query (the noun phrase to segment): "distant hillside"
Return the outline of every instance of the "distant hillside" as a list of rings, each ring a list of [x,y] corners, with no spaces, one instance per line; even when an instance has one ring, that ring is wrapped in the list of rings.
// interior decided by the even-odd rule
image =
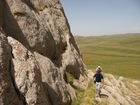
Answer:
[[[118,35],[100,36],[91,36],[87,37],[81,36],[77,36],[75,37],[80,48],[83,54],[84,61],[88,68],[93,70],[94,71],[97,65],[101,65],[104,70],[104,72],[111,73],[116,75],[120,75],[131,78],[136,79],[140,79],[140,34],[124,34],[122,35]]]

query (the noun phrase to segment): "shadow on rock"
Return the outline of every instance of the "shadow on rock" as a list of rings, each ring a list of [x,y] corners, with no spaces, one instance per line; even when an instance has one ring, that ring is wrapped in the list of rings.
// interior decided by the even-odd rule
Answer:
[[[67,101],[62,101],[64,96],[63,96],[61,92],[56,85],[55,89],[54,87],[53,89],[48,83],[44,82],[42,82],[45,90],[47,91],[45,91],[47,96],[49,97],[49,102],[50,100],[51,105],[70,105],[71,104],[71,100]],[[57,88],[57,89],[56,90],[56,88]]]
[[[60,104],[59,100],[60,102],[59,97],[59,96],[56,91],[45,82],[42,82],[44,87],[44,89],[46,89],[45,93],[46,91],[46,95],[50,96],[49,97],[49,100],[52,105],[56,105],[54,104],[59,103],[58,105],[60,105]]]
[[[105,94],[100,94],[100,97],[103,98],[108,98],[109,96]]]
[[[12,37],[19,41],[28,49],[29,49],[29,42],[28,44],[27,40],[24,35],[21,29],[13,15],[9,6],[5,0],[4,5],[5,9],[4,10],[4,20],[3,29],[6,34],[7,35]]]

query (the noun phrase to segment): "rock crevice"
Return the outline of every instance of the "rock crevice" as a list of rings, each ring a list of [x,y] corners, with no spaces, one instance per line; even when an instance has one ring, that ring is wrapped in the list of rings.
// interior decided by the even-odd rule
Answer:
[[[27,104],[26,100],[24,96],[22,96],[17,87],[15,81],[15,79],[14,79],[12,71],[13,63],[11,60],[9,63],[9,75],[11,79],[11,81],[13,85],[15,92],[18,98],[18,100],[19,100],[21,105],[27,105]],[[11,104],[10,102],[9,104]]]
[[[70,28],[62,6],[59,0],[4,0],[6,1],[0,0],[0,105],[70,105],[72,100],[76,97],[75,91],[73,87],[73,82],[67,81],[67,83],[64,76],[68,71],[72,76],[72,80],[76,80],[78,81],[81,77],[85,78],[85,74],[80,74],[86,70],[86,69],[81,57],[81,54],[75,41],[70,30]],[[66,79],[69,79],[68,75]]]

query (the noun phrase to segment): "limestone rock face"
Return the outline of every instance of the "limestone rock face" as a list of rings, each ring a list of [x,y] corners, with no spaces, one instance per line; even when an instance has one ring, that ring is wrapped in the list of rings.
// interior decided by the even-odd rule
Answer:
[[[46,91],[47,89],[50,96],[50,100],[53,105],[58,105],[56,104],[61,105],[70,104],[70,100],[76,97],[75,95],[75,91],[74,90],[70,85],[71,84],[66,84],[65,80],[64,79],[64,73],[63,69],[60,69],[56,67],[55,66],[50,60],[50,59],[47,58],[41,55],[36,52],[35,53],[35,57],[38,62],[38,64],[39,64],[42,75],[42,79],[43,85]]]
[[[21,105],[23,104],[18,95],[18,93],[16,89],[15,85],[13,81],[12,75],[10,69],[11,63],[10,59],[11,61],[11,56],[10,52],[11,50],[7,40],[3,33],[0,32],[0,105]]]
[[[85,72],[86,70],[79,50],[73,37],[66,17],[62,6],[59,0],[0,0],[0,105],[70,105],[72,100],[76,97],[75,91],[73,87],[73,81],[77,81],[77,84],[79,80],[83,81],[86,76]],[[72,78],[71,82],[69,82],[69,78]],[[70,73],[71,77],[66,74]]]
[[[7,34],[8,35],[13,37],[21,42],[26,46],[24,47],[31,48],[29,49],[37,51],[40,53],[49,57],[53,57],[55,53],[55,42],[52,36],[52,34],[49,30],[47,25],[44,20],[46,20],[46,18],[45,17],[41,17],[39,11],[38,12],[33,10],[32,3],[30,3],[30,0],[6,0],[5,5],[6,5],[6,9],[4,10],[5,16],[4,21],[5,23],[3,27],[5,31]]]
[[[13,59],[12,60],[13,64],[13,68],[11,67],[13,71],[13,76],[15,80],[15,82],[22,98],[26,103],[26,104],[33,105],[50,105],[48,99],[49,98],[45,95],[43,86],[41,82],[41,74],[39,70],[39,68],[33,54],[29,51],[20,43],[14,39],[10,37],[7,37],[8,41],[12,48]]]

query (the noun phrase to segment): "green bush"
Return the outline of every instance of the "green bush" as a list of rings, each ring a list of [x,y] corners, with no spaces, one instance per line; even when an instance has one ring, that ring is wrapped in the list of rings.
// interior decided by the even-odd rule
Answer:
[[[72,86],[74,79],[73,75],[68,72],[65,72],[65,80],[66,82],[71,84]]]
[[[41,5],[37,7],[38,12],[39,11],[43,11],[46,7],[47,8],[49,7],[46,5]]]

